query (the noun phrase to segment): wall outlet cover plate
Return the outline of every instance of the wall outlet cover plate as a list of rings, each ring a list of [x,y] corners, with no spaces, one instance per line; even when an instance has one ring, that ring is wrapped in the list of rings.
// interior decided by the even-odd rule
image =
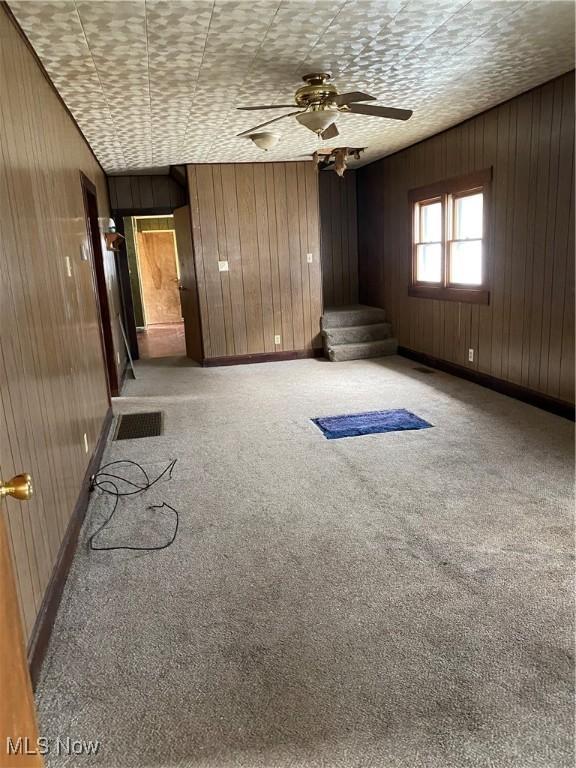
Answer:
[[[229,262],[227,261],[218,261],[218,268],[220,272],[228,272],[229,270]]]

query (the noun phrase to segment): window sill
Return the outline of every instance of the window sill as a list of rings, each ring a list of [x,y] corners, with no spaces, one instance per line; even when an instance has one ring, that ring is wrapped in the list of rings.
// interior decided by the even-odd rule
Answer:
[[[466,288],[444,287],[429,285],[411,285],[408,290],[408,295],[412,297],[432,299],[444,301],[452,301],[481,304],[486,305],[490,304],[490,293],[487,289],[481,288],[476,289],[472,288]]]

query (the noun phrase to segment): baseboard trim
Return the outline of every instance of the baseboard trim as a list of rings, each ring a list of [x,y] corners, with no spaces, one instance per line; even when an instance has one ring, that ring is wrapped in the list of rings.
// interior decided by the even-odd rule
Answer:
[[[560,400],[499,378],[446,361],[424,353],[418,352],[406,347],[398,346],[398,354],[407,358],[470,381],[513,398],[573,421],[575,420],[575,406],[566,401]]]
[[[271,353],[257,353],[242,355],[216,357],[204,359],[202,363],[203,367],[208,367],[238,365],[269,362],[322,357],[324,351],[320,348],[318,349],[295,350]]]
[[[98,470],[113,416],[111,407],[105,417],[99,438],[85,474],[79,495],[58,553],[55,565],[33,628],[28,646],[28,661],[33,690],[36,687],[51,635],[56,616],[77,544],[79,533],[87,511],[90,489],[90,478]]]

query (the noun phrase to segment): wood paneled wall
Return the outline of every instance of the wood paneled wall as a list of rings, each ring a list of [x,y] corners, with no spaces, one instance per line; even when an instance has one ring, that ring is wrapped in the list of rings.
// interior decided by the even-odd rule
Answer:
[[[354,304],[358,302],[358,259],[356,171],[349,168],[341,178],[332,170],[319,172],[319,181],[322,275],[324,305],[328,307]]]
[[[95,447],[109,406],[90,261],[81,261],[81,244],[87,239],[80,170],[96,184],[102,226],[106,226],[109,213],[105,175],[3,7],[0,11],[0,260],[0,477],[7,479],[17,471],[29,471],[33,476],[36,494],[31,502],[0,501],[0,514],[7,514],[20,603],[26,632],[30,634],[55,563],[59,548],[76,502],[90,456]],[[104,250],[111,312],[117,318],[118,304],[113,254]],[[87,436],[89,453],[84,452],[84,432]],[[66,256],[70,261],[72,277],[68,276]]]
[[[401,345],[470,368],[568,402],[574,402],[574,75],[573,71],[440,134],[358,171],[360,262],[360,300],[385,307]],[[407,198],[409,189],[492,166],[493,172],[490,230],[486,235],[491,300],[489,306],[408,297],[410,268],[411,216]],[[468,362],[468,348],[475,349],[475,362]]]
[[[206,358],[309,349],[320,346],[319,325],[322,307],[317,169],[311,162],[289,163],[223,164],[187,166],[193,235],[205,354]],[[229,272],[219,272],[218,261],[229,261]],[[307,263],[307,253],[312,253],[313,263]],[[281,336],[281,344],[275,344],[275,335]]]
[[[170,175],[150,175],[110,176],[108,182],[110,197],[110,204],[113,211],[129,211],[134,214],[138,212],[164,212],[186,204],[186,190]]]

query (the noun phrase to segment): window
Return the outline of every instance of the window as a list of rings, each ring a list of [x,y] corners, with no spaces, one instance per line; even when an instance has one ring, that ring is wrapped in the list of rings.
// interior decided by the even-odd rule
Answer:
[[[486,213],[491,169],[411,191],[409,196],[413,217],[412,276],[409,294],[414,296],[484,303],[488,303],[489,297],[487,282],[487,250],[485,245]]]

